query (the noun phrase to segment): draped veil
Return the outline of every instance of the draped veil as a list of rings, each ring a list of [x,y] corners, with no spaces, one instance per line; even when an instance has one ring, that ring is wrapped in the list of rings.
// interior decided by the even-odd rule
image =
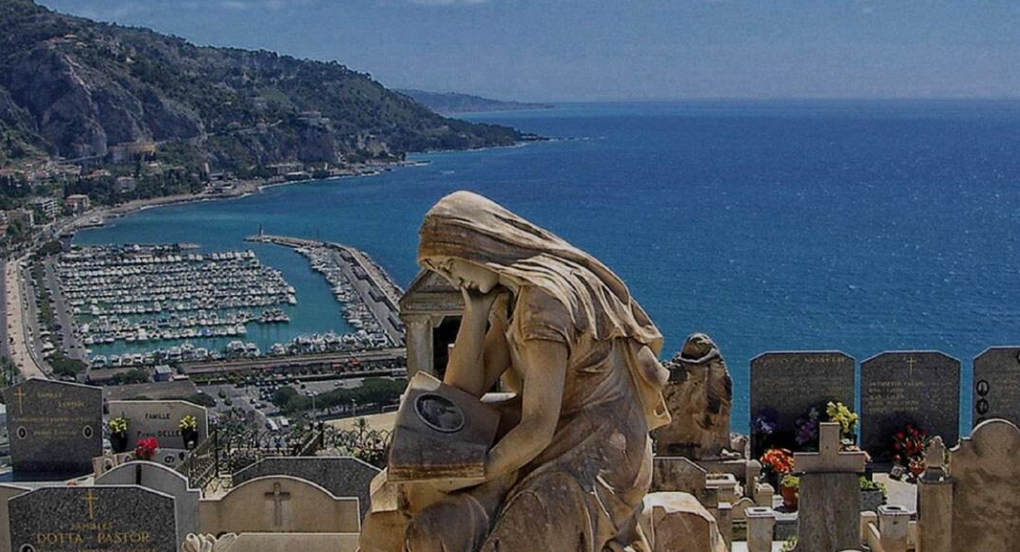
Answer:
[[[533,224],[486,198],[472,192],[460,191],[446,196],[428,211],[420,230],[418,261],[424,265],[428,259],[439,256],[460,258],[484,266],[522,286],[538,287],[564,306],[577,332],[590,332],[598,342],[624,338],[629,341],[627,361],[650,430],[667,424],[671,420],[661,392],[669,374],[656,359],[662,348],[662,335],[631,295],[625,284],[604,264],[555,235]]]

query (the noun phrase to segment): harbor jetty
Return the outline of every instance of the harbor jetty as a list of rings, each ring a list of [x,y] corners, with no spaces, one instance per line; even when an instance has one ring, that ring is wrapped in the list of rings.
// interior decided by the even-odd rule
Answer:
[[[372,344],[379,346],[401,347],[404,343],[404,327],[399,318],[398,302],[402,292],[389,275],[365,253],[353,247],[337,243],[265,234],[260,230],[258,234],[245,239],[252,242],[270,243],[293,248],[308,259],[313,269],[322,274],[333,288],[334,295],[343,308],[347,320],[360,334],[364,334]]]

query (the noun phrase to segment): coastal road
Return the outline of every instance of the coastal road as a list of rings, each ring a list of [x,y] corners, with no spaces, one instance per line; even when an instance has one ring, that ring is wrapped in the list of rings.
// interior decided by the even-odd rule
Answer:
[[[6,305],[5,312],[6,319],[5,324],[8,337],[6,342],[10,349],[10,355],[24,378],[35,377],[46,378],[47,376],[30,351],[28,343],[29,325],[27,318],[28,306],[18,269],[19,260],[15,259],[5,263],[3,275],[5,300]]]
[[[11,338],[8,329],[7,304],[7,297],[6,276],[7,264],[6,260],[0,260],[0,322],[0,351],[0,355],[10,358],[11,354]]]

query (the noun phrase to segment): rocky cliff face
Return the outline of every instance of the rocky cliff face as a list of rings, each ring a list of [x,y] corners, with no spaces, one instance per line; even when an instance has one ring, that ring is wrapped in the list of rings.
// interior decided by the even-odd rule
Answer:
[[[335,161],[347,155],[376,156],[432,149],[458,149],[512,144],[524,137],[512,129],[445,119],[403,95],[393,93],[367,77],[336,63],[304,61],[267,52],[199,47],[143,29],[124,28],[54,13],[27,0],[2,0],[0,8],[0,98],[0,131],[12,136],[14,127],[50,153],[69,159],[104,157],[113,145],[135,141],[184,142],[197,146],[215,167],[243,167],[286,160]]]

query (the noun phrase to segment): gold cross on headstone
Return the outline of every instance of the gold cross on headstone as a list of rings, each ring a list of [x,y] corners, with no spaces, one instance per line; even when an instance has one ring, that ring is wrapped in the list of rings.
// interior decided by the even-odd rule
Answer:
[[[794,471],[801,473],[861,473],[865,471],[866,463],[866,454],[862,452],[840,452],[841,424],[834,422],[820,423],[819,434],[819,453],[794,453]]]
[[[913,373],[914,365],[918,363],[920,361],[918,361],[911,355],[906,361],[909,367],[909,375],[912,379]]]
[[[290,499],[290,493],[281,492],[281,483],[274,483],[273,490],[271,493],[265,493],[265,498],[273,500],[274,504],[274,522],[275,528],[282,529],[283,523],[282,502],[286,501]]]
[[[92,489],[89,489],[86,496],[81,499],[88,503],[89,513],[89,519],[94,521],[94,503],[99,499],[93,495]]]
[[[18,400],[19,411],[19,415],[23,414],[23,399],[26,394],[24,389],[20,388],[14,393]]]

